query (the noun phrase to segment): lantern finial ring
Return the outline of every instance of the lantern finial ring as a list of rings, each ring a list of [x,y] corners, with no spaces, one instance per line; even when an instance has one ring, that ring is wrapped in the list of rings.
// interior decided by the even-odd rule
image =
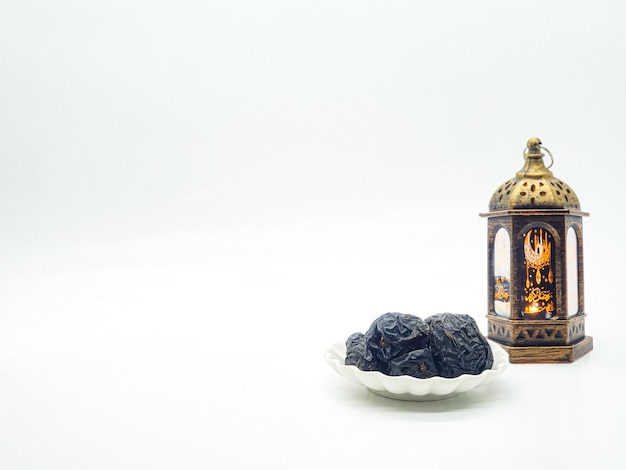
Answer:
[[[527,160],[529,156],[542,157],[543,155],[540,150],[543,150],[550,156],[550,164],[546,167],[547,169],[551,168],[554,162],[553,156],[547,148],[543,146],[541,141],[538,137],[534,137],[529,139],[527,143],[527,147],[524,149],[523,154],[524,159]]]

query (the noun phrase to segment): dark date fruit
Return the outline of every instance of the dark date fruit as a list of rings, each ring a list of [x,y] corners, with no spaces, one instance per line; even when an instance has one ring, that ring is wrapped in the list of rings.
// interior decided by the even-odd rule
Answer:
[[[470,315],[443,313],[430,316],[424,321],[431,327],[430,342],[434,358],[439,367],[441,376],[450,378],[465,374],[479,375],[483,370],[492,368],[493,362],[493,354],[487,341],[480,332],[474,319]]]
[[[390,312],[382,315],[375,320],[365,334],[366,339],[370,349],[376,358],[380,361],[387,362],[408,352],[428,346],[429,340],[429,327],[422,319],[416,316],[394,312]]]
[[[430,348],[424,348],[411,351],[405,355],[392,359],[389,363],[389,370],[388,375],[393,376],[407,375],[418,378],[428,378],[440,375],[432,354]]]
[[[423,320],[417,316],[395,312],[390,312],[382,315],[375,320],[365,334],[355,333],[346,340],[346,365],[353,365],[364,371],[378,371],[391,376],[407,375],[419,378],[439,376],[450,378],[465,374],[479,374],[493,365],[493,354],[487,341],[480,332],[473,318],[469,315],[445,313],[434,315]]]
[[[346,354],[345,365],[354,365],[361,370],[370,371],[379,370],[379,366],[374,358],[372,353],[368,348],[366,339],[364,335],[358,332],[351,335],[346,342]]]

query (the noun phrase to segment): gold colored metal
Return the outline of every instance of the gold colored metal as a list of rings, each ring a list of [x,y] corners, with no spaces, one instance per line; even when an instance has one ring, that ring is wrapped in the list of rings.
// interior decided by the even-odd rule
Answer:
[[[490,211],[495,211],[517,209],[567,209],[580,210],[580,204],[577,196],[571,187],[559,179],[555,178],[543,160],[544,154],[542,150],[546,151],[551,157],[550,167],[554,160],[551,153],[541,145],[541,139],[534,137],[528,140],[526,149],[524,153],[524,166],[517,172],[515,177],[503,183],[494,193],[489,204]]]
[[[525,148],[523,153],[524,159],[527,159],[532,151],[532,155],[538,157],[543,155],[540,150],[545,150],[549,155],[551,160],[550,164],[545,168],[551,168],[554,162],[553,156],[549,150],[541,145],[541,139],[534,137],[527,142],[527,147]]]
[[[493,193],[489,205],[489,212],[479,214],[488,219],[488,338],[497,342],[508,352],[510,362],[573,362],[593,349],[593,339],[585,334],[584,281],[582,227],[582,218],[590,214],[581,211],[578,198],[570,186],[554,176],[544,162],[544,151],[554,160],[551,153],[543,146],[539,138],[530,138],[523,154],[524,165],[513,178],[505,182]],[[504,253],[501,246],[496,247],[496,239],[510,240]],[[571,309],[568,297],[576,300]],[[567,242],[574,240],[573,249]],[[499,236],[504,230],[506,237]]]

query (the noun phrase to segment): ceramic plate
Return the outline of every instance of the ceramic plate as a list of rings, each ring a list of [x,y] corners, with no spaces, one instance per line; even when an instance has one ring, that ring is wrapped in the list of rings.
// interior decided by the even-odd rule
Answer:
[[[400,400],[413,401],[429,401],[446,399],[488,383],[492,381],[502,373],[508,364],[508,355],[502,347],[492,341],[488,341],[493,353],[494,360],[492,368],[484,371],[478,375],[472,375],[466,374],[453,378],[434,377],[426,379],[420,379],[409,376],[388,376],[376,371],[362,371],[355,366],[345,364],[346,347],[344,343],[335,343],[325,351],[325,357],[330,367],[343,377],[358,385],[362,385],[377,395]]]

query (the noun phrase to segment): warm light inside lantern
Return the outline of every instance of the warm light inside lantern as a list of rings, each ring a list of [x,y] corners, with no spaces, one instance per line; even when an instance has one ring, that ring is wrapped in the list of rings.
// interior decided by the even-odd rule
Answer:
[[[525,317],[536,319],[548,319],[553,317],[555,309],[556,286],[553,268],[554,262],[553,250],[554,240],[550,231],[543,227],[534,227],[527,231],[523,239],[523,252],[525,271],[523,291],[523,313]]]
[[[525,313],[535,314],[541,311],[541,308],[539,307],[535,304],[531,305],[527,305],[525,311]]]

